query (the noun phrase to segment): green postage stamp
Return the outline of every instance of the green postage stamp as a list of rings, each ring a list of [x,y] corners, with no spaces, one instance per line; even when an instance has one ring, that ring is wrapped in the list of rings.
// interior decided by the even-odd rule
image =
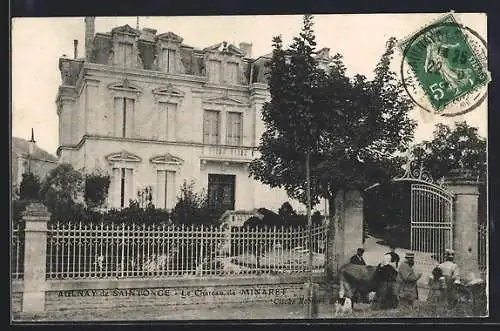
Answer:
[[[403,57],[401,68],[401,73],[406,90],[414,102],[427,111],[445,116],[455,116],[471,111],[482,103],[486,99],[487,87],[490,77],[487,67],[487,51],[486,42],[474,31],[458,23],[453,14],[449,13],[427,26],[423,28],[399,44]]]

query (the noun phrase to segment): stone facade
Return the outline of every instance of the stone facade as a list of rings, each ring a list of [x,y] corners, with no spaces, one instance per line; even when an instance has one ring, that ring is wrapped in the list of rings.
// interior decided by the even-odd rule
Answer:
[[[57,98],[60,143],[58,154],[61,162],[68,162],[82,171],[107,170],[112,178],[108,203],[109,208],[126,206],[129,199],[137,198],[137,191],[148,186],[153,190],[153,200],[158,207],[172,208],[183,181],[194,181],[198,190],[205,189],[213,199],[224,200],[228,209],[243,210],[265,207],[275,211],[287,200],[297,209],[305,209],[299,203],[288,198],[284,190],[270,189],[249,177],[248,165],[258,154],[256,147],[264,130],[261,114],[262,104],[269,99],[265,77],[267,56],[251,59],[251,43],[242,43],[241,48],[224,42],[201,49],[196,49],[184,44],[182,37],[170,32],[159,34],[153,29],[136,30],[127,25],[115,28],[109,33],[94,33],[93,19],[86,18],[86,55],[85,59],[62,57],[59,61],[62,81]],[[209,185],[210,178],[227,183]],[[323,49],[322,58],[328,59],[328,49]]]

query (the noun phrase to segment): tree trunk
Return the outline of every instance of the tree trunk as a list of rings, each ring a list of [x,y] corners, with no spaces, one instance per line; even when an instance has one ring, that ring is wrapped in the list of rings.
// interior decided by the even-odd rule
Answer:
[[[333,196],[328,197],[329,211],[329,216],[327,234],[327,267],[326,269],[328,278],[330,278],[335,281],[338,275],[337,273],[335,261],[334,261],[336,253],[335,239],[337,228],[336,229],[335,215],[336,211],[335,204],[335,194],[331,195]]]
[[[308,232],[309,252],[308,263],[310,274],[311,283],[312,281],[312,270],[313,252],[312,235],[311,226],[312,228],[311,209],[311,194],[310,171],[310,155],[308,151],[306,154],[306,187],[307,203],[306,210],[307,220]]]

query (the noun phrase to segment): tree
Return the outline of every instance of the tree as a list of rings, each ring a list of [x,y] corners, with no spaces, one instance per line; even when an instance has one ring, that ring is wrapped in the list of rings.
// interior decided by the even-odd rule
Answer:
[[[40,195],[40,191],[41,185],[40,181],[38,177],[32,173],[23,173],[22,176],[22,180],[19,187],[19,199],[24,200],[38,200]]]
[[[83,204],[79,201],[82,197],[84,177],[80,172],[74,169],[72,165],[63,163],[52,169],[42,183],[40,194],[42,200],[52,214],[52,218],[57,220],[68,219],[75,217],[81,217],[81,212],[83,208]]]
[[[106,174],[102,174],[99,172],[93,172],[95,173],[85,174],[85,187],[84,198],[86,205],[90,208],[99,207],[103,205],[107,197],[110,184],[110,176]]]
[[[219,225],[219,219],[222,213],[218,210],[209,206],[206,192],[196,193],[194,189],[194,182],[187,183],[189,182],[184,181],[181,187],[181,193],[173,210],[172,213],[173,222],[178,225],[184,224],[185,225]]]
[[[429,171],[432,177],[436,180],[449,175],[451,170],[455,169],[465,171],[473,176],[485,181],[487,172],[486,161],[486,151],[487,147],[485,138],[479,136],[477,128],[470,126],[465,122],[456,122],[453,128],[439,122],[435,127],[432,140],[423,142],[415,147],[413,153],[418,164],[422,163],[423,167]]]
[[[375,69],[375,78],[371,81],[359,74],[352,79],[346,76],[346,69],[339,54],[333,56],[331,70],[327,74],[317,67],[314,57],[315,44],[311,17],[306,15],[302,32],[287,51],[283,49],[281,37],[273,38],[273,55],[269,64],[270,69],[268,78],[271,101],[264,104],[262,113],[265,129],[259,147],[261,157],[253,161],[250,167],[251,176],[272,187],[284,188],[290,197],[305,202],[307,185],[305,155],[310,155],[311,175],[311,195],[314,203],[321,197],[330,200],[330,215],[334,215],[334,199],[338,191],[352,188],[363,189],[372,183],[387,180],[401,167],[402,159],[394,156],[397,151],[402,152],[413,137],[415,123],[409,119],[408,113],[411,108],[410,100],[404,96],[403,86],[390,66],[396,44],[394,37],[388,40],[385,51]]]

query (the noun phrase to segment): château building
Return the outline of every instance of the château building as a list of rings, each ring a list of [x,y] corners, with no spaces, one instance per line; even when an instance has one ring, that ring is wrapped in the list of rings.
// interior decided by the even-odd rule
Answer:
[[[269,96],[265,76],[265,64],[270,55],[252,58],[252,44],[243,42],[237,46],[223,42],[199,50],[185,44],[182,37],[172,32],[160,33],[150,28],[134,29],[128,25],[117,27],[106,33],[95,33],[94,17],[85,17],[85,57],[78,58],[78,43],[75,39],[75,58],[64,56],[58,60],[62,81],[56,100],[59,120],[59,147],[57,152],[60,162],[69,162],[77,169],[88,171],[95,169],[105,170],[112,176],[108,201],[108,207],[126,207],[130,199],[136,199],[138,191],[148,186],[152,188],[154,204],[162,209],[174,207],[182,182],[194,180],[198,190],[206,189],[211,204],[219,204],[229,210],[248,210],[264,206],[276,211],[283,202],[288,201],[297,208],[304,209],[301,205],[289,199],[283,190],[270,188],[252,179],[248,171],[249,162],[257,156],[257,148],[264,126],[261,117],[261,108]],[[323,49],[319,55],[323,65],[327,65],[328,49]]]

